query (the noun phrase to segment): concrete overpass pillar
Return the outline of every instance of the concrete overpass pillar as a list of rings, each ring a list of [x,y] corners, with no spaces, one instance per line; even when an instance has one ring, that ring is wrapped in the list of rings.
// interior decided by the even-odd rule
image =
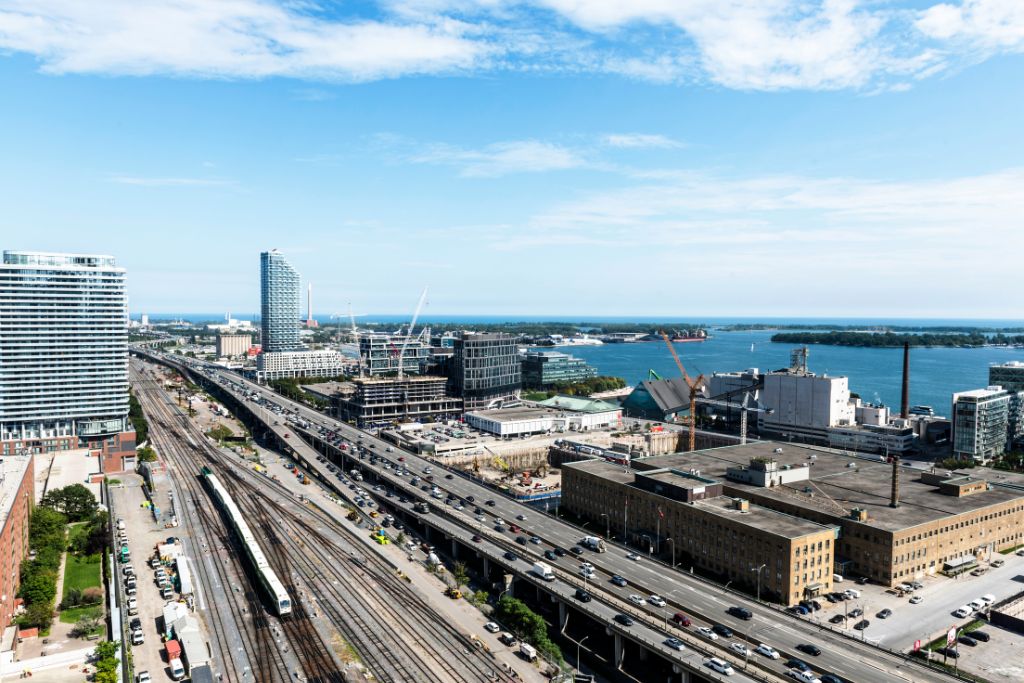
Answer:
[[[616,669],[621,668],[624,657],[624,644],[622,635],[618,633],[614,633],[614,659],[613,661]]]
[[[490,574],[490,562],[489,558],[485,557],[482,560],[482,570],[483,577],[486,581]]]
[[[673,663],[673,674],[678,674],[680,683],[690,683],[692,679],[692,675],[689,670]],[[670,676],[667,682],[672,683],[676,680],[675,676]]]
[[[559,631],[564,633],[567,626],[568,618],[568,608],[565,602],[558,602],[559,612]]]
[[[429,524],[425,524],[424,538],[428,542],[432,540],[432,528]]]
[[[454,559],[458,559],[459,552],[459,545],[457,539],[453,538],[451,540],[451,549],[452,547],[451,554]]]

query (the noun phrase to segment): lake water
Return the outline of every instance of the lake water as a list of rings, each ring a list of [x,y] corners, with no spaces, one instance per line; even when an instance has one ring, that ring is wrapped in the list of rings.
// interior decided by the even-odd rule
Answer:
[[[951,393],[987,386],[989,365],[1013,360],[1024,361],[1024,349],[982,347],[978,348],[911,348],[910,404],[932,405],[939,415],[950,415]],[[869,402],[880,402],[899,410],[902,363],[902,348],[885,349],[811,345],[807,365],[816,374],[844,375],[849,378],[850,389]],[[784,368],[789,365],[790,353],[797,345],[770,342],[773,331],[724,332],[715,330],[711,339],[701,343],[676,343],[675,347],[689,374],[736,371],[756,367],[762,371]],[[561,347],[556,349],[584,359],[598,370],[600,374],[623,377],[631,385],[648,378],[648,368],[665,378],[678,376],[679,372],[664,343],[658,342],[595,346]]]

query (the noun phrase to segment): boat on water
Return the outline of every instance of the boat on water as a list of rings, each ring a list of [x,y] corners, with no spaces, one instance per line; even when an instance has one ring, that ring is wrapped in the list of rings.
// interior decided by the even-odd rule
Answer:
[[[754,352],[755,350],[755,343],[751,343],[750,352]]]
[[[674,331],[670,341],[674,342],[704,342],[708,337],[706,330],[700,329],[694,329],[692,330],[680,330]]]
[[[592,346],[603,345],[602,340],[583,334],[567,337],[560,335],[550,335],[548,345],[557,347],[564,346]]]

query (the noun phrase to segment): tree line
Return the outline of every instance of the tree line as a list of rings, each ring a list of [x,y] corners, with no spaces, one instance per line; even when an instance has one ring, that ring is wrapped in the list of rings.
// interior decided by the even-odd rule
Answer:
[[[815,344],[856,347],[900,347],[907,343],[916,347],[950,347],[1000,345],[1024,345],[1024,335],[1008,335],[1001,333],[989,335],[978,332],[960,333],[929,333],[917,334],[888,332],[878,333],[847,331],[832,331],[830,332],[807,332],[777,333],[771,337],[771,342],[799,344]]]

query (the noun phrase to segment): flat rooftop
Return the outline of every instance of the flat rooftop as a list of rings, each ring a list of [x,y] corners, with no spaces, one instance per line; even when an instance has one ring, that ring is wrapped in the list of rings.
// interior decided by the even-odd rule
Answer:
[[[752,527],[787,538],[798,538],[809,534],[818,533],[830,527],[751,503],[747,513],[734,508],[733,497],[724,495],[695,502],[693,505],[718,516],[735,520]],[[627,486],[633,486],[637,474],[645,474],[642,470],[631,469],[623,465],[600,459],[593,459],[563,464],[563,470],[573,469],[590,473],[609,481]],[[694,478],[669,471],[651,473],[652,478],[664,480],[678,486],[695,486],[707,485]],[[666,498],[671,504],[688,505],[687,503]],[[638,489],[645,495],[659,495],[649,491]]]
[[[677,468],[684,471],[695,470],[704,476],[720,480],[731,491],[741,496],[747,493],[787,504],[796,503],[810,510],[838,517],[847,516],[829,502],[829,498],[848,513],[855,507],[868,512],[868,525],[888,531],[899,531],[1009,501],[1024,499],[1024,491],[1001,486],[962,497],[941,494],[938,487],[920,481],[920,470],[907,467],[900,467],[900,507],[889,507],[891,486],[892,466],[876,457],[844,455],[823,448],[767,441],[682,453],[633,459],[635,469]],[[808,465],[810,481],[799,481],[770,489],[728,480],[726,476],[726,468],[746,466],[756,457],[773,459],[780,465]],[[988,474],[974,469],[961,472],[965,476],[988,480]]]
[[[565,410],[560,410],[548,408],[528,406],[484,410],[468,411],[472,414],[483,418],[500,422],[514,422],[523,420],[540,419],[563,414]]]
[[[668,470],[660,471],[648,472],[641,471],[642,474],[648,478],[663,482],[681,488],[693,489],[704,487],[710,484],[714,484],[721,483],[720,480],[714,479],[708,477],[698,476],[676,470]]]
[[[11,455],[0,458],[0,476],[2,480],[0,484],[0,529],[5,524],[10,513],[18,491],[24,477],[32,456],[18,455]],[[34,490],[30,493],[34,495]]]

